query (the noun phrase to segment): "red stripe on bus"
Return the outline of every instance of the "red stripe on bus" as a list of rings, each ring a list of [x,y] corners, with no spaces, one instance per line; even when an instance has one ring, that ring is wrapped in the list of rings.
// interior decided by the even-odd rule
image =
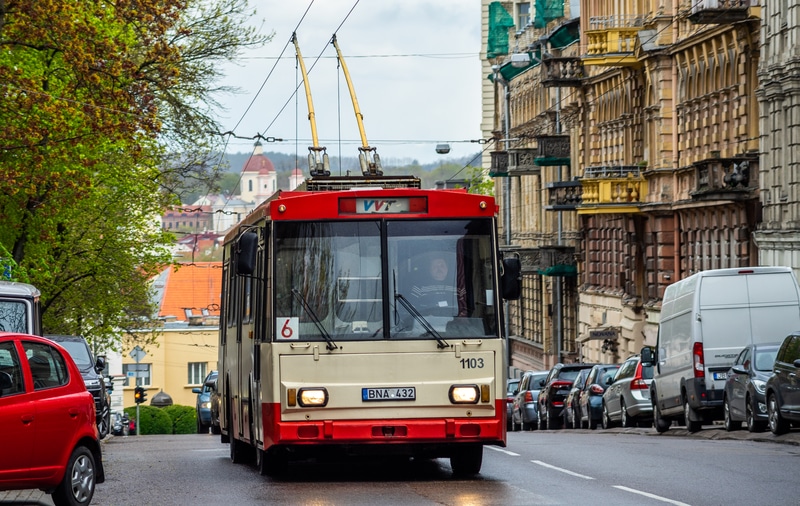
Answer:
[[[444,443],[458,441],[470,441],[505,445],[506,434],[505,413],[505,398],[495,401],[496,418],[467,418],[374,419],[301,421],[280,421],[280,404],[262,404],[262,413],[264,424],[264,448],[277,444],[289,445],[294,444],[367,444]]]

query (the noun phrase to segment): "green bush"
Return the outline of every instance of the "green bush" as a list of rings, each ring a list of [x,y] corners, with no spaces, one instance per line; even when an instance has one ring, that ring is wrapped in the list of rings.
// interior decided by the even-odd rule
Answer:
[[[139,410],[139,422],[138,435],[163,434],[173,434],[173,423],[170,415],[161,408],[147,405],[140,405]],[[136,419],[136,406],[123,409],[131,419]]]
[[[173,405],[162,408],[170,417],[172,421],[173,434],[192,434],[197,432],[197,417],[195,407],[179,405]]]

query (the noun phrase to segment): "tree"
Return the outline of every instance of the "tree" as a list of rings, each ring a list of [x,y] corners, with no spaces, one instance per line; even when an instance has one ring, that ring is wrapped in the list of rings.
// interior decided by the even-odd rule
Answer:
[[[214,95],[225,91],[214,84],[219,77],[219,61],[233,58],[245,47],[263,44],[270,39],[245,26],[247,0],[117,0],[113,2],[65,2],[61,0],[0,0],[0,152],[0,256],[12,279],[34,283],[43,293],[45,332],[84,334],[98,348],[115,347],[121,329],[141,325],[154,311],[148,280],[170,262],[169,247],[173,239],[159,228],[155,219],[183,188],[198,185],[213,188],[220,175],[215,161],[221,139],[208,133],[220,131],[213,118]]]

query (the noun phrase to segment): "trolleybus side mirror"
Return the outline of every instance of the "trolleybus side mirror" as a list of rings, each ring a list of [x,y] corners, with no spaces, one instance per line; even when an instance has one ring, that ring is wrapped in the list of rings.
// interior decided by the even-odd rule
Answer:
[[[249,231],[240,235],[238,242],[238,247],[236,259],[236,264],[237,274],[244,275],[252,275],[255,271],[256,256],[258,245],[258,234],[253,231]]]
[[[503,266],[503,273],[501,279],[501,288],[503,298],[507,300],[516,300],[520,298],[522,289],[521,266],[521,260],[517,257],[509,257],[502,260]]]

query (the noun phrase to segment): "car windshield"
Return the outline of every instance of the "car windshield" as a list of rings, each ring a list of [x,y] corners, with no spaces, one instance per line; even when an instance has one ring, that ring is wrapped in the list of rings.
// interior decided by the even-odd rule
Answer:
[[[579,374],[581,370],[579,369],[562,369],[559,374],[557,379],[560,381],[566,381],[573,382]]]
[[[28,333],[30,332],[27,326],[26,312],[27,307],[25,303],[21,301],[5,300],[0,300],[0,331]]]
[[[754,366],[755,370],[762,371],[771,371],[773,367],[778,350],[778,347],[773,349],[763,350],[757,349],[755,355],[755,362]]]
[[[59,344],[65,348],[73,359],[79,369],[84,369],[92,365],[92,361],[87,348],[83,342],[75,341],[60,341]]]
[[[529,384],[530,390],[540,390],[541,386],[540,382],[546,379],[548,374],[547,372],[536,375],[533,376]]]

